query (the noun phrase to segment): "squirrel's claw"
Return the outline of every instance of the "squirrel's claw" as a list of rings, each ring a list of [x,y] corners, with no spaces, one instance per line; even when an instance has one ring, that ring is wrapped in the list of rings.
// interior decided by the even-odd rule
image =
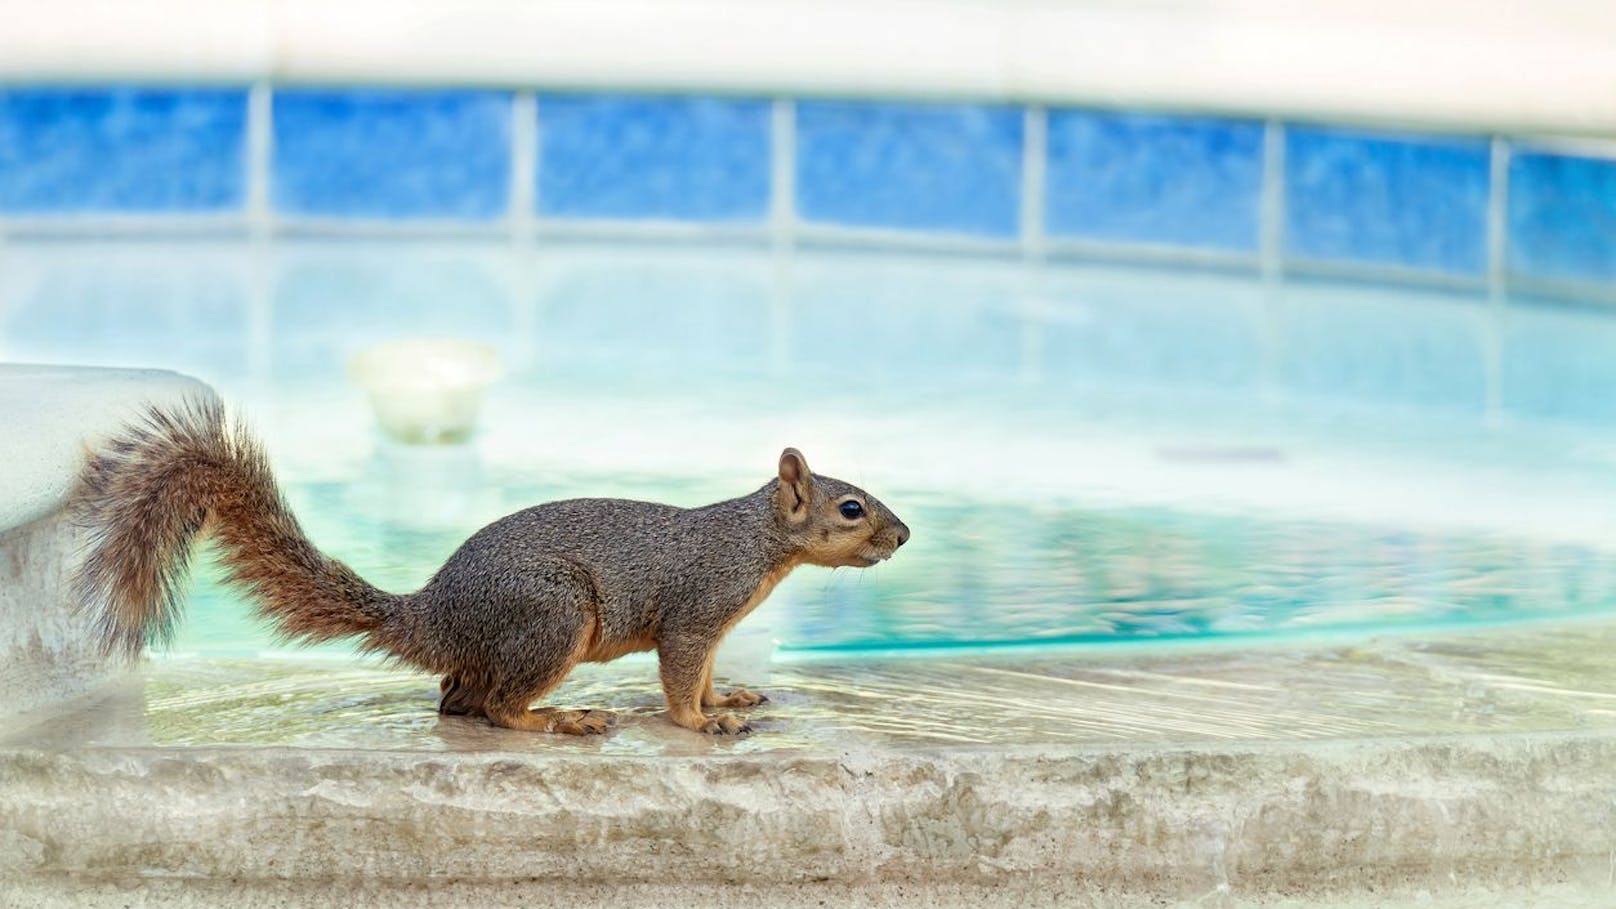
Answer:
[[[752,731],[750,725],[729,714],[724,714],[709,718],[707,722],[701,727],[700,732],[715,735],[736,735],[749,733]]]
[[[717,699],[709,704],[704,703],[704,706],[713,706],[731,708],[749,708],[768,703],[769,699],[764,695],[750,691],[744,688],[739,688],[729,694]]]

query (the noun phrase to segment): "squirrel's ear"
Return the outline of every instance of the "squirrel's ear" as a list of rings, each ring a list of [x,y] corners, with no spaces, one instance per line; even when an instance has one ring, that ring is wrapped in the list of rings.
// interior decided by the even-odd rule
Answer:
[[[812,475],[803,455],[794,448],[786,448],[781,455],[779,463],[779,503],[783,512],[793,521],[807,519],[812,499]]]

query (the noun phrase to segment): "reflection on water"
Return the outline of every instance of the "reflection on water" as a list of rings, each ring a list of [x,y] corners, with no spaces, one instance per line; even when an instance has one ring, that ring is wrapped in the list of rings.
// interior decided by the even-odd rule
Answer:
[[[388,589],[413,590],[471,531],[508,512],[556,497],[618,495],[696,505],[754,489],[782,445],[802,447],[817,469],[872,487],[916,532],[898,558],[872,571],[801,570],[739,629],[799,650],[1028,641],[1128,642],[1567,615],[1610,607],[1616,517],[1616,318],[1609,309],[1558,307],[1488,295],[1187,270],[696,244],[556,243],[531,247],[469,241],[275,242],[10,243],[0,278],[0,351],[12,359],[179,368],[213,382],[261,427],[298,511],[318,543]],[[395,337],[445,334],[492,344],[513,370],[494,396],[476,449],[407,450],[375,445],[362,395],[342,378],[349,353]],[[271,644],[241,601],[201,577],[179,649],[254,652]]]
[[[872,570],[800,568],[748,624],[766,628],[784,650],[836,650],[1022,642],[1113,642],[1477,623],[1597,612],[1616,602],[1616,557],[1585,546],[1527,543],[1498,536],[1410,532],[1355,524],[1204,514],[1161,508],[1039,507],[963,499],[933,491],[899,489],[881,493],[917,532],[897,558]],[[446,449],[384,453],[358,480],[295,484],[290,494],[315,541],[384,588],[401,591],[418,587],[466,536],[493,518],[533,503],[580,495],[609,495],[692,504],[715,500],[745,487],[621,475],[533,477],[476,467],[475,460]],[[236,596],[202,577],[177,649],[252,652],[269,641]],[[419,460],[422,469],[401,467],[398,457]]]

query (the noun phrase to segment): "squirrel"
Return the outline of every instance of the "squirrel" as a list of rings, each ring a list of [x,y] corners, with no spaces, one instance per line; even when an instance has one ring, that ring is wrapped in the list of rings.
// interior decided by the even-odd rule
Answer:
[[[579,735],[605,733],[617,720],[609,711],[531,708],[580,662],[605,662],[634,651],[657,650],[668,718],[681,727],[715,735],[749,733],[749,724],[712,708],[749,708],[768,700],[743,688],[722,696],[713,689],[713,658],[721,640],[798,565],[869,567],[890,557],[910,538],[909,528],[879,500],[847,482],[811,473],[801,452],[787,447],[779,458],[778,476],[748,495],[699,508],[602,498],[553,501],[507,515],[471,535],[420,590],[406,595],[383,592],[310,543],[280,491],[263,449],[248,430],[230,421],[217,398],[153,407],[90,455],[75,498],[87,532],[87,553],[74,581],[78,601],[95,616],[95,630],[105,652],[137,655],[144,644],[171,640],[193,541],[202,532],[215,539],[226,576],[289,641],[316,642],[358,635],[361,648],[442,676],[439,714],[484,717],[498,727]]]

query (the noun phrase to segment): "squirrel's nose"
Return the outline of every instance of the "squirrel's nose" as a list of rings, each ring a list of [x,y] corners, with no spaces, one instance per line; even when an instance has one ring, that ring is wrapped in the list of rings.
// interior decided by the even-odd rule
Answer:
[[[897,531],[897,545],[900,546],[904,545],[910,537],[910,530],[906,525],[900,524]]]

